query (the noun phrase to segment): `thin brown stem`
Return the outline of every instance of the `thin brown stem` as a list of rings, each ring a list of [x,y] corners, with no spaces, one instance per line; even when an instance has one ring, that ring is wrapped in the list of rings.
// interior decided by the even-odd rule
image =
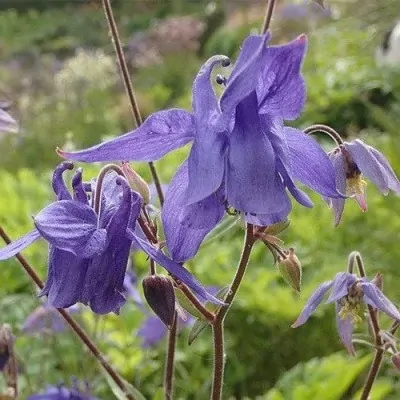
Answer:
[[[142,117],[140,112],[131,80],[128,68],[122,47],[122,45],[115,20],[110,0],[101,0],[110,31],[120,70],[125,89],[130,102],[131,110],[136,126],[138,127],[143,123]],[[148,163],[161,205],[164,203],[164,196],[160,180],[155,166],[153,162]]]
[[[264,20],[262,28],[262,34],[264,34],[268,31],[273,14],[275,6],[276,0],[269,0],[267,4],[267,6]]]
[[[117,372],[106,359],[95,344],[77,322],[72,318],[68,312],[63,309],[57,308],[57,310],[61,315],[80,340],[88,349],[105,370],[110,377],[124,394],[128,400],[135,400],[135,398],[129,391],[124,382]],[[44,285],[42,281],[28,261],[20,254],[16,254],[16,258],[32,280],[40,289],[43,289]],[[11,244],[11,239],[0,225],[0,235],[6,244]]]
[[[236,272],[229,291],[224,300],[227,306],[221,307],[216,315],[213,327],[214,355],[214,360],[213,379],[211,397],[212,400],[220,400],[222,397],[222,391],[224,368],[224,319],[234,299],[242,281],[246,271],[252,249],[256,239],[253,232],[253,225],[247,224],[246,232],[242,252]]]
[[[178,281],[176,278],[175,281],[180,289],[195,308],[211,323],[214,323],[215,319],[215,315],[211,312],[205,307],[203,305],[183,282]]]
[[[361,400],[368,400],[371,390],[379,372],[382,363],[384,351],[382,347],[382,339],[380,333],[380,328],[377,310],[369,305],[367,306],[371,325],[374,337],[374,343],[376,348],[374,358],[367,376],[360,399]],[[362,278],[366,277],[366,273],[365,269],[360,253],[356,252],[352,252],[349,258],[349,262],[352,261],[356,263],[359,273]]]
[[[167,352],[167,356],[164,377],[164,396],[165,400],[171,400],[173,397],[174,372],[175,350],[176,345],[177,329],[177,314],[175,310],[174,318],[173,322],[169,331],[168,340]]]

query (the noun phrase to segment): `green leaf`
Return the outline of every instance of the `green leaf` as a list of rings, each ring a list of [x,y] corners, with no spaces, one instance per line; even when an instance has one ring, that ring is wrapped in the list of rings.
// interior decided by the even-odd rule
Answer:
[[[101,366],[100,369],[103,374],[105,377],[110,388],[118,400],[126,400],[126,396],[123,392],[117,385],[107,372],[104,367]],[[132,385],[126,381],[126,380],[121,377],[120,378],[124,383],[130,394],[134,396],[136,400],[146,400],[146,399],[142,393]]]
[[[206,320],[202,313],[199,311],[197,309],[192,303],[180,289],[176,287],[174,287],[175,294],[176,298],[177,299],[180,306],[190,314],[195,317],[202,320]]]

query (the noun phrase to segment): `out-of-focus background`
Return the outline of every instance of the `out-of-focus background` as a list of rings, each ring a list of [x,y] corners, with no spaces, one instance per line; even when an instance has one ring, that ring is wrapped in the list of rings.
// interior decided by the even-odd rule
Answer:
[[[315,207],[309,210],[295,204],[290,227],[282,236],[288,246],[295,247],[303,266],[303,291],[298,298],[281,278],[268,251],[260,243],[255,249],[250,269],[226,322],[226,360],[225,399],[312,400],[356,399],[371,360],[371,348],[357,344],[357,358],[352,358],[343,351],[336,333],[333,307],[322,307],[306,325],[296,330],[290,328],[306,299],[319,283],[345,268],[349,252],[356,249],[362,252],[370,278],[378,271],[384,273],[384,291],[398,304],[400,300],[400,198],[393,195],[384,198],[372,184],[367,187],[369,212],[363,215],[353,201],[348,201],[341,226],[334,228],[331,212],[320,198],[314,195]],[[98,1],[58,0],[1,0],[0,8],[0,101],[21,125],[18,133],[0,133],[0,222],[14,239],[31,229],[31,216],[53,199],[49,183],[52,170],[60,160],[54,152],[55,147],[80,148],[131,130],[133,125],[127,100],[119,77],[105,20]],[[327,11],[310,1],[279,1],[272,27],[273,43],[283,43],[303,32],[308,33],[309,47],[304,67],[308,90],[307,104],[302,117],[293,124],[303,128],[314,123],[327,123],[346,137],[358,136],[384,152],[400,176],[400,69],[377,68],[374,51],[400,14],[399,0],[327,0]],[[190,107],[191,83],[204,59],[216,53],[235,57],[244,38],[251,31],[257,32],[262,22],[266,1],[227,0],[214,2],[175,0],[166,1],[117,0],[113,3],[140,108],[144,116],[165,107]],[[0,263],[0,323],[10,323],[15,331],[22,399],[49,386],[76,379],[88,382],[93,394],[102,399],[114,399],[112,389],[92,358],[82,350],[73,334],[53,322],[51,313],[44,319],[35,319],[44,313],[34,289],[15,260]],[[76,315],[127,380],[134,384],[149,399],[160,398],[164,356],[165,339],[142,337],[147,314],[130,297],[119,315],[96,318],[83,308]],[[182,329],[179,339],[176,370],[176,399],[208,399],[212,360],[210,331],[206,331],[189,347],[187,343],[188,329]],[[238,225],[206,244],[190,267],[205,285],[221,286],[230,282],[239,254],[243,232]],[[386,361],[371,399],[398,399],[400,391],[399,373]],[[187,153],[187,147],[156,163],[165,184]],[[24,253],[45,278],[46,245],[39,242]],[[134,255],[132,264],[139,279],[147,271],[144,256]],[[83,167],[87,177],[91,177],[99,168],[93,165]],[[150,181],[147,165],[137,164],[136,168]],[[359,339],[366,339],[362,324],[358,329]],[[322,138],[327,151],[333,144]]]

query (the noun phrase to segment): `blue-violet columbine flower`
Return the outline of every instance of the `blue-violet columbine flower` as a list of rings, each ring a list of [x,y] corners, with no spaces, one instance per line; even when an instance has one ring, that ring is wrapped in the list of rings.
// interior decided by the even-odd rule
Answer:
[[[63,171],[74,168],[72,164],[67,162],[56,167],[53,177],[53,188],[57,196],[58,200],[46,207],[34,217],[34,230],[0,250],[0,260],[5,260],[13,256],[41,237],[49,243],[49,264],[47,282],[41,293],[48,296],[49,305],[59,308],[65,308],[79,302],[89,305],[94,312],[101,314],[118,311],[125,301],[123,285],[132,242],[173,275],[180,279],[198,295],[211,301],[221,303],[211,296],[183,266],[171,260],[147,241],[136,234],[136,221],[142,205],[140,194],[133,192],[125,179],[115,173],[107,173],[102,186],[99,190],[100,200],[89,203],[87,191],[91,191],[90,185],[82,183],[82,170],[78,168],[72,180],[72,196],[68,190],[62,177]]]
[[[349,142],[345,142],[328,154],[335,170],[337,187],[339,191],[349,196],[354,197],[362,210],[367,212],[367,206],[365,190],[366,183],[362,178],[362,174],[373,182],[385,196],[388,194],[390,189],[397,193],[400,193],[400,183],[389,163],[385,156],[380,152],[374,148],[366,144],[359,139]],[[328,199],[328,203],[333,207],[334,215],[335,225],[339,225],[345,204],[345,198]]]
[[[385,313],[391,318],[400,322],[400,312],[373,282],[369,282],[366,278],[358,278],[356,275],[345,272],[337,273],[334,279],[323,283],[317,288],[307,302],[304,308],[292,327],[296,328],[304,324],[322,301],[324,296],[328,290],[332,288],[331,293],[326,303],[330,303],[334,302],[336,307],[336,319],[338,332],[342,342],[350,354],[354,355],[354,349],[352,341],[352,335],[354,326],[360,319],[359,315],[360,307],[362,302],[375,308]]]
[[[302,206],[311,207],[312,203],[308,196],[294,185],[296,179],[324,196],[334,198],[340,196],[336,189],[334,170],[326,154],[314,140],[299,130],[283,126],[283,121],[295,119],[299,116],[305,101],[305,84],[300,71],[307,43],[304,34],[287,45],[266,47],[269,34],[248,37],[245,41],[229,78],[218,78],[226,86],[220,100],[216,97],[211,80],[212,69],[217,65],[227,66],[230,60],[224,56],[213,56],[203,65],[194,81],[192,92],[192,113],[179,109],[166,110],[154,113],[137,130],[91,148],[71,153],[58,151],[63,157],[87,162],[117,160],[149,161],[158,159],[167,153],[188,143],[193,142],[189,157],[180,168],[169,186],[163,211],[163,222],[168,248],[174,260],[185,261],[194,255],[204,237],[222,218],[226,209],[232,208],[243,214],[248,223],[264,226],[285,220],[291,210],[291,203],[286,188]]]

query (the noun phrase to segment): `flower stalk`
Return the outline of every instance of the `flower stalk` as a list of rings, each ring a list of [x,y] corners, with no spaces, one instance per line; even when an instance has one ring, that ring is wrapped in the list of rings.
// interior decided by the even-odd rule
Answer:
[[[122,46],[114,16],[110,0],[102,0],[102,3],[104,11],[110,31],[119,66],[126,92],[130,102],[131,110],[136,126],[139,127],[143,122],[131,80],[128,68],[122,47]],[[162,187],[156,168],[153,162],[148,162],[150,170],[157,192],[161,205],[164,203],[164,197]]]
[[[212,392],[211,399],[214,400],[220,400],[222,397],[222,391],[224,368],[224,320],[235,297],[245,274],[253,246],[256,240],[253,230],[253,225],[247,224],[246,232],[242,252],[236,272],[235,276],[231,284],[230,290],[224,299],[225,307],[220,308],[216,315],[213,327],[214,358]]]

